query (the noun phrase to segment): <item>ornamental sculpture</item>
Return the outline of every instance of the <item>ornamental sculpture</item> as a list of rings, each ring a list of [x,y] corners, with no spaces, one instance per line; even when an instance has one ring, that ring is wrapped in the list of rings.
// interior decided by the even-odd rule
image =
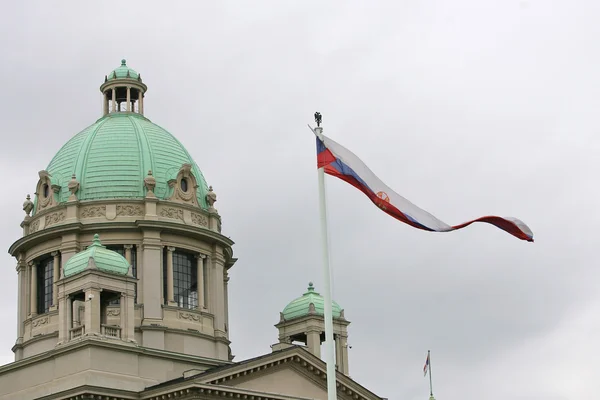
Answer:
[[[34,203],[31,200],[31,198],[29,194],[28,194],[24,203],[23,204],[23,209],[28,217],[30,216],[30,214],[34,207]]]

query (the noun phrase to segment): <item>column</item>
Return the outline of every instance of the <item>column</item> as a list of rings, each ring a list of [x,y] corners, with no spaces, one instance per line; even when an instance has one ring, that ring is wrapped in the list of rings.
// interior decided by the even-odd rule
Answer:
[[[212,269],[212,258],[208,255],[204,264],[204,277],[206,282],[204,287],[205,291],[205,307],[209,312],[213,314],[215,313],[213,297],[212,278],[213,274]]]
[[[138,95],[138,103],[139,101],[138,109],[139,107],[138,112],[141,114],[145,113],[144,112],[144,103],[143,101],[144,95],[142,90],[139,90]]]
[[[218,250],[213,253],[213,257],[211,259],[212,265],[210,269],[212,274],[211,281],[211,288],[215,288],[211,296],[210,300],[214,302],[212,309],[214,316],[214,323],[215,333],[217,336],[226,337],[225,328],[225,315],[224,292],[224,285],[223,281],[224,277],[224,259],[222,255],[222,249],[218,247]]]
[[[336,366],[339,372],[344,373],[342,374],[348,375],[349,371],[348,364],[348,358],[347,337],[339,334],[334,334],[335,346],[335,353]]]
[[[108,97],[106,91],[103,95],[103,115],[109,114],[108,113]]]
[[[132,249],[133,245],[124,245],[125,253],[125,257],[127,261],[131,266],[132,264]]]
[[[314,330],[306,332],[307,340],[307,345],[309,352],[311,352],[315,356],[320,358],[320,348],[321,344],[320,337],[321,332],[320,332],[316,330]]]
[[[28,286],[27,275],[28,271],[24,253],[20,253],[19,255],[16,269],[18,274],[18,292],[17,305],[18,309],[17,313],[18,321],[18,330],[17,344],[21,344],[24,336],[24,323],[29,313],[27,306],[27,300]],[[22,349],[17,348],[15,355],[15,361],[20,361],[23,357],[23,353]]]
[[[130,86],[127,86],[127,93],[126,98],[127,106],[126,111],[129,112],[131,111],[131,90]]]
[[[197,263],[197,284],[198,306],[198,310],[205,310],[205,299],[204,264],[206,259],[206,255],[199,254],[196,255]]]
[[[224,302],[225,320],[227,335],[228,336],[229,323],[228,304],[228,283],[230,278],[229,278],[227,269],[224,269]]]
[[[138,268],[136,271],[136,278],[138,279],[138,283],[136,283],[136,300],[138,304],[144,304],[143,293],[143,289],[144,285],[143,280],[143,268]],[[142,246],[137,245],[135,249],[136,253],[136,260],[143,260]]]
[[[336,368],[339,372],[343,372],[342,355],[340,338],[338,334],[334,334],[335,354],[335,362]]]
[[[57,283],[60,278],[59,272],[60,262],[60,253],[57,251],[50,254],[54,257],[53,262],[53,281],[52,304],[52,309],[56,309],[58,302],[58,288]]]
[[[60,311],[60,307],[59,309],[59,313],[62,312],[66,313],[65,314],[64,328],[65,327],[64,341],[67,341],[71,339],[71,334],[70,332],[73,326],[72,301],[70,295],[67,295],[66,298],[65,310]]]
[[[121,339],[127,339],[127,327],[128,329],[127,322],[127,314],[128,310],[127,303],[127,298],[126,293],[122,292],[120,298],[120,317]]]
[[[30,265],[30,315],[33,316],[37,315],[37,265],[32,261],[29,265]]]
[[[175,247],[167,247],[167,305],[175,305],[174,296],[174,287],[173,266],[173,252],[175,251]]]
[[[116,112],[116,87],[113,87],[112,90],[112,112]]]

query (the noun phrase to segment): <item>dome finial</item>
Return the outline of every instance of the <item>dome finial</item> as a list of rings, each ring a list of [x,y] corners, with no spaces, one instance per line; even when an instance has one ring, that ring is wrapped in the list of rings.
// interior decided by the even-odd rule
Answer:
[[[126,59],[122,59],[121,61],[121,65],[124,66],[126,66]]]
[[[309,282],[308,291],[310,292],[314,291],[314,287],[313,282]]]
[[[96,233],[94,236],[92,245],[101,245],[99,234]]]

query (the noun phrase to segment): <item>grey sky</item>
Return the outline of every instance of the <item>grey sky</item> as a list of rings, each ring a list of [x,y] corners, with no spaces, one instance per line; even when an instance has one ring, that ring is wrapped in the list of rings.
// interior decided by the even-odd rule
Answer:
[[[309,280],[322,290],[314,136],[306,127],[316,109],[322,112],[326,134],[356,153],[380,178],[405,197],[451,225],[487,214],[520,217],[534,230],[536,244],[524,243],[489,225],[480,224],[454,233],[438,234],[417,231],[383,214],[361,193],[342,182],[327,178],[335,298],[350,318],[350,376],[379,395],[393,399],[414,400],[427,398],[428,383],[421,373],[427,350],[431,348],[434,388],[437,399],[534,400],[591,398],[600,392],[599,367],[600,300],[596,245],[600,215],[597,209],[600,140],[598,136],[600,3],[592,1],[455,0],[450,1],[328,2],[307,1],[217,2],[101,2],[91,8],[88,2],[12,2],[4,4],[0,19],[0,69],[1,171],[5,195],[0,198],[3,225],[0,248],[6,249],[20,237],[21,205],[27,193],[33,193],[38,175],[64,142],[101,116],[100,83],[124,57],[150,87],[145,101],[145,115],[174,134],[186,146],[217,193],[224,233],[236,241],[235,251],[240,260],[231,272],[230,303],[232,349],[237,361],[270,351],[269,345],[276,342],[279,310],[304,291]],[[16,337],[16,262],[5,253],[0,258],[0,365],[12,361],[11,349]]]

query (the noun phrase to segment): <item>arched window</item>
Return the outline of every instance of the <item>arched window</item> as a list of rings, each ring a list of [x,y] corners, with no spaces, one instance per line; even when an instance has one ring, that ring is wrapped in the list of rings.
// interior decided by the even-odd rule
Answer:
[[[192,309],[196,309],[198,305],[197,278],[197,264],[193,254],[177,250],[172,253],[173,261],[173,297],[178,307]],[[167,258],[170,254],[165,250],[163,260],[163,283],[164,303],[168,304],[167,293]]]
[[[53,290],[53,281],[54,259],[52,256],[41,260],[37,266],[37,313],[42,314],[48,312],[52,304]]]

